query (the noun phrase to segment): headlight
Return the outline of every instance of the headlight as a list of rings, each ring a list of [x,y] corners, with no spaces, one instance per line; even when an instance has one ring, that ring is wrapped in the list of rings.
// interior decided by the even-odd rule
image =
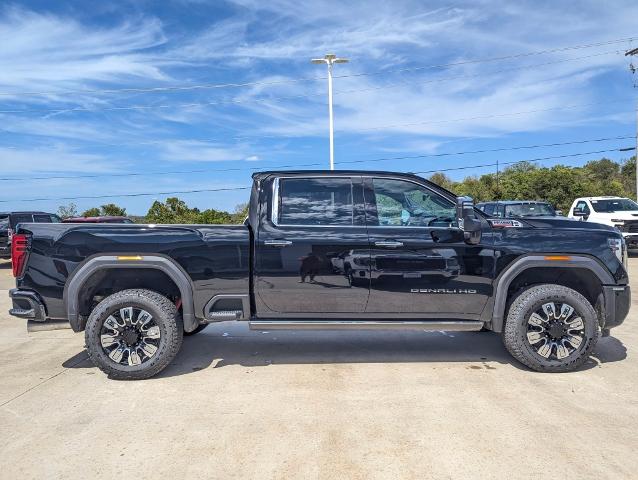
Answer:
[[[625,255],[624,251],[625,251],[624,238],[608,238],[608,246],[616,256],[621,264],[625,264]]]

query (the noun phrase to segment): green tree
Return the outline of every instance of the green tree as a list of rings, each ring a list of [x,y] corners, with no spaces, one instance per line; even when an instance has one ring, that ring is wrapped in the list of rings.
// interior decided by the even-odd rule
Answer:
[[[82,216],[85,217],[96,217],[101,215],[101,212],[99,208],[95,207],[83,211]]]
[[[112,203],[101,205],[100,209],[103,216],[126,216],[126,209],[118,206]]]
[[[112,203],[106,204],[99,207],[95,207],[88,209],[83,212],[82,216],[88,217],[105,216],[126,216],[126,209],[118,206]]]

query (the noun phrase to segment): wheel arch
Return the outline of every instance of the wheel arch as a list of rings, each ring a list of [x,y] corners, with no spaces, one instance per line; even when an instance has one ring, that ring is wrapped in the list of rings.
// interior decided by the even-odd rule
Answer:
[[[162,255],[118,254],[98,254],[88,258],[77,267],[67,281],[64,290],[63,297],[68,319],[72,328],[76,333],[85,329],[86,319],[80,313],[80,299],[82,290],[88,280],[95,274],[103,270],[112,269],[153,269],[166,275],[178,288],[182,304],[182,314],[185,331],[189,332],[197,328],[198,322],[194,314],[193,291],[193,286],[188,276],[181,266],[168,257]]]
[[[595,308],[597,303],[601,302],[600,308],[604,308],[605,296],[605,285],[615,284],[614,278],[609,271],[594,258],[586,255],[560,255],[552,254],[540,255],[536,254],[522,257],[515,261],[497,277],[494,287],[494,304],[491,319],[491,330],[498,332],[503,331],[507,306],[511,296],[510,286],[515,285],[516,280],[526,273],[530,273],[530,269],[538,269],[556,271],[558,277],[562,271],[572,271],[576,273],[578,269],[586,271],[591,277],[587,278],[583,277],[583,282],[585,286],[590,279],[595,279],[600,287],[597,298],[592,299],[593,291],[589,289],[586,296]],[[537,283],[552,283],[540,278]],[[557,282],[566,286],[572,286],[565,282]]]

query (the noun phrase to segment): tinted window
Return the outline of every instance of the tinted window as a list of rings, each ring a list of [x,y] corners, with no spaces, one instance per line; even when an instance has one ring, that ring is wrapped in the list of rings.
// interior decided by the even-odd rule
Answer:
[[[555,212],[551,205],[544,203],[521,203],[523,204],[506,205],[506,216],[511,217],[547,216],[556,216]]]
[[[0,233],[7,230],[9,226],[8,221],[8,216],[4,215],[6,216],[0,216]]]
[[[448,227],[456,224],[456,215],[454,203],[422,186],[411,182],[391,179],[373,179],[374,192],[379,226],[441,226]]]
[[[579,211],[583,212],[588,215],[590,214],[590,210],[587,204],[583,201],[579,201],[576,206],[575,205],[574,211]]]
[[[595,211],[601,213],[610,213],[620,211],[634,211],[638,210],[638,204],[632,200],[626,199],[606,199],[602,200],[591,200],[592,206]]]
[[[33,217],[33,221],[37,223],[60,223],[61,221],[57,215],[47,214],[34,214]]]
[[[353,225],[353,201],[352,184],[349,178],[288,178],[279,180],[278,224],[287,225]]]
[[[10,217],[11,222],[11,226],[14,228],[19,223],[29,223],[33,222],[33,216],[30,214],[12,214]]]
[[[495,207],[495,205],[493,204],[486,204],[483,211],[488,215],[493,215]]]

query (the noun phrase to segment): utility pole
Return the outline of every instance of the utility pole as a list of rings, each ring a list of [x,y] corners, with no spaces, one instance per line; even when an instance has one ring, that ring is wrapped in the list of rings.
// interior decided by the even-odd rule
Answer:
[[[636,147],[635,153],[636,175],[636,196],[638,201],[638,102],[636,108]],[[624,56],[631,56],[638,55],[638,48],[634,48],[626,52]],[[630,67],[632,74],[635,74],[637,68],[631,62]],[[634,83],[634,88],[636,88],[636,83]]]
[[[334,170],[334,133],[333,110],[333,93],[332,82],[333,84],[332,72],[333,64],[342,63],[346,63],[350,60],[343,58],[337,58],[335,54],[327,54],[322,58],[313,59],[310,61],[314,64],[327,64],[328,68],[328,93],[329,115],[329,131],[330,153],[330,170]]]

